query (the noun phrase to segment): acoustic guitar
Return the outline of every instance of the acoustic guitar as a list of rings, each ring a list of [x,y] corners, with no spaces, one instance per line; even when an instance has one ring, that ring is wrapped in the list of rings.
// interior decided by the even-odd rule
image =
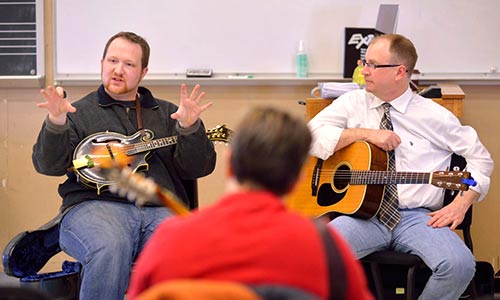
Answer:
[[[476,184],[469,172],[461,171],[439,171],[431,173],[409,172],[399,172],[387,171],[388,159],[387,152],[367,142],[359,141],[334,153],[331,157],[324,161],[315,157],[309,157],[303,168],[302,178],[291,194],[285,198],[286,205],[291,208],[311,217],[316,217],[330,213],[337,213],[346,214],[365,219],[376,216],[382,202],[386,184],[431,184],[440,188],[463,191]]]
[[[146,159],[152,150],[173,145],[177,143],[177,136],[173,136],[156,139],[153,139],[154,134],[151,130],[145,129],[130,136],[126,136],[115,132],[101,132],[93,134],[87,137],[80,142],[75,149],[73,156],[73,165],[72,169],[77,175],[78,181],[87,186],[97,189],[99,195],[103,189],[114,182],[106,177],[102,167],[107,168],[112,166],[116,166],[121,168],[128,167],[135,172],[140,169],[147,170],[148,166]],[[212,142],[216,142],[226,143],[230,142],[232,131],[224,125],[219,125],[214,128],[206,130],[206,135]]]

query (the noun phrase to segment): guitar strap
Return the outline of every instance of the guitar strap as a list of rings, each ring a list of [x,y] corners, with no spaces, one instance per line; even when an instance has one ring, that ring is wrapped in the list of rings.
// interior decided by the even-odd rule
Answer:
[[[135,99],[136,105],[136,110],[137,118],[138,128],[141,132],[141,134],[144,134],[144,130],[142,120],[141,107],[139,94],[136,94],[136,101]]]
[[[346,300],[346,288],[347,284],[346,279],[346,272],[342,257],[340,251],[327,228],[324,222],[319,219],[313,220],[318,231],[321,237],[327,257],[329,284],[329,300]]]

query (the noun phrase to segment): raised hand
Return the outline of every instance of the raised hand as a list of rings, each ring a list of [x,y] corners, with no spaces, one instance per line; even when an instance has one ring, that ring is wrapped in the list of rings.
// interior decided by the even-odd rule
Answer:
[[[204,98],[205,94],[204,92],[199,93],[200,85],[196,85],[193,89],[189,97],[187,95],[187,88],[185,84],[181,84],[181,94],[180,103],[179,107],[177,111],[171,115],[171,118],[177,120],[182,128],[187,128],[193,125],[198,119],[201,113],[209,108],[214,103],[210,102],[201,106],[201,100]]]
[[[69,112],[76,112],[76,108],[71,105],[69,101],[65,98],[65,94],[63,88],[61,87],[48,86],[46,89],[42,89],[40,92],[44,98],[45,98],[46,102],[36,104],[40,108],[44,108],[48,111],[49,119],[52,122],[56,124],[61,125],[65,124],[66,120],[66,114]]]

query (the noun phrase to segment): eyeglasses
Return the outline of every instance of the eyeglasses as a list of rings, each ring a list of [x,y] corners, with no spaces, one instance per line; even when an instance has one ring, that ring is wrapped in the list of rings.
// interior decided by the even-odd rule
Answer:
[[[378,65],[373,63],[369,63],[365,61],[367,60],[362,60],[362,65],[363,67],[367,67],[371,69],[383,68],[398,67],[402,65],[404,64],[384,64]]]

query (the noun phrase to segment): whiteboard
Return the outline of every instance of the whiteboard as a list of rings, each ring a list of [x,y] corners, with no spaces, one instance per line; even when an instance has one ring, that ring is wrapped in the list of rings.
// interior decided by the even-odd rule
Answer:
[[[104,46],[109,37],[120,31],[133,31],[146,38],[151,47],[149,74],[161,76],[166,74],[185,73],[187,68],[211,68],[216,73],[274,73],[293,74],[295,70],[295,56],[299,40],[304,40],[309,57],[309,72],[320,74],[341,74],[343,70],[345,27],[375,27],[379,4],[399,4],[399,18],[396,32],[407,36],[415,43],[419,56],[416,68],[422,73],[489,73],[493,66],[500,68],[500,40],[494,36],[500,25],[500,1],[494,0],[411,0],[389,1],[344,0],[214,0],[210,1],[190,0],[84,0],[54,0],[55,79],[84,75],[98,75]]]

